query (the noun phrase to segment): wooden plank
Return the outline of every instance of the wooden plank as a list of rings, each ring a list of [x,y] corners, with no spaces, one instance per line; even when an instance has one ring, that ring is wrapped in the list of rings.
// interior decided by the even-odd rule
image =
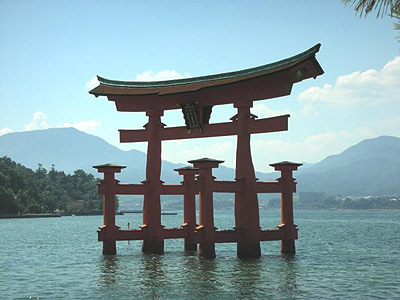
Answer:
[[[258,182],[256,183],[257,189],[257,193],[281,193],[283,189],[283,186],[282,182],[277,181],[275,182]]]
[[[261,230],[260,233],[260,241],[268,241],[279,240],[283,240],[284,234],[283,230],[276,229],[273,229],[269,230]]]
[[[227,230],[223,231],[215,231],[215,243],[232,243],[241,241],[241,233],[240,231],[230,230]]]
[[[142,184],[118,184],[116,187],[116,194],[125,195],[144,195],[146,192],[146,186],[145,186]]]
[[[161,185],[161,189],[160,194],[163,195],[183,195],[184,193],[184,186],[182,185],[163,185],[165,184]]]
[[[146,232],[139,229],[140,230],[135,230],[118,230],[116,239],[117,241],[132,240],[141,240],[145,239],[146,235]]]
[[[171,140],[184,139],[201,138],[236,135],[237,133],[237,122],[225,122],[227,123],[222,123],[203,125],[202,130],[198,129],[194,129],[189,133],[185,126],[180,127],[160,128],[159,131],[159,136],[161,140]],[[288,129],[288,122],[289,114],[275,117],[256,120],[250,120],[248,128],[250,133],[262,133],[284,131]],[[120,129],[120,143],[135,142],[144,142],[148,140],[146,129],[138,130],[128,130]]]
[[[163,231],[163,238],[166,239],[184,238],[186,235],[186,231],[182,228],[164,228]]]
[[[242,188],[242,184],[241,182],[229,181],[214,181],[212,187],[213,192],[226,193],[233,193],[240,192]]]

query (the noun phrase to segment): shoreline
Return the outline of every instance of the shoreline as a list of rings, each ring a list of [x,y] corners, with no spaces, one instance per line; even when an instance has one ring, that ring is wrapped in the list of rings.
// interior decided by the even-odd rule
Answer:
[[[56,214],[45,213],[41,214],[10,214],[0,215],[0,219],[4,219],[21,218],[46,218],[61,217],[61,214]]]

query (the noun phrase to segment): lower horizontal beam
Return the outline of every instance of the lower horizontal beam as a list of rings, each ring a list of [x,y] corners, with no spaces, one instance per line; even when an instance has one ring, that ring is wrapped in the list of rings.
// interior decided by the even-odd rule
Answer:
[[[124,230],[118,229],[115,233],[114,238],[107,237],[105,231],[98,231],[98,241],[108,241],[112,240],[116,241],[133,240],[144,240],[146,237],[146,230],[136,229],[128,230]],[[236,230],[228,230],[218,231],[214,231],[215,243],[232,243],[241,241],[241,232]],[[284,240],[284,230],[276,229],[272,229],[268,230],[260,230],[260,241]],[[188,231],[184,228],[163,228],[163,239],[169,239],[184,238],[188,236]],[[204,232],[193,232],[195,237],[195,241],[197,244]]]
[[[257,182],[256,185],[257,189],[257,193],[281,193],[283,189],[283,183],[278,181],[274,182]]]
[[[142,184],[117,184],[116,187],[116,194],[127,195],[144,195],[146,192],[146,186],[145,186]]]
[[[232,193],[241,192],[242,186],[242,182],[230,181],[213,181],[212,187],[212,191],[214,192],[221,193]]]
[[[166,185],[162,184],[161,187],[160,194],[163,195],[183,195],[185,187],[182,185]]]
[[[183,228],[164,228],[163,231],[163,238],[166,239],[183,238],[187,237],[186,236],[186,232],[188,232]]]
[[[277,229],[273,229],[269,230],[261,230],[260,233],[260,241],[268,241],[279,240],[283,240],[284,234],[283,230]]]
[[[241,233],[240,231],[232,230],[227,230],[223,231],[216,231],[215,234],[215,243],[230,243],[237,242],[241,240]]]

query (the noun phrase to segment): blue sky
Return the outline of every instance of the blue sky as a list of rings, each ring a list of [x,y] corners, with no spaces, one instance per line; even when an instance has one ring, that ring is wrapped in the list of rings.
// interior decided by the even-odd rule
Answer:
[[[117,129],[139,129],[147,122],[144,113],[119,113],[112,102],[103,97],[96,98],[88,94],[95,75],[121,80],[155,80],[199,76],[239,70],[269,63],[297,54],[318,43],[323,44],[317,58],[325,71],[323,76],[295,84],[291,96],[254,103],[253,112],[261,118],[290,113],[289,132],[252,135],[252,148],[255,167],[260,171],[270,171],[267,164],[282,160],[315,163],[329,155],[336,154],[364,139],[384,135],[400,136],[400,43],[396,41],[397,32],[393,28],[392,20],[388,17],[376,19],[374,14],[365,18],[357,17],[352,8],[343,6],[339,0],[277,1],[37,1],[1,0],[0,8],[0,134],[53,127],[74,127],[100,137],[124,150],[133,149],[146,151],[146,143],[120,144]],[[206,156],[225,160],[227,166],[234,166],[235,137],[163,142],[163,158],[175,163]],[[236,112],[231,105],[214,108],[211,122],[226,121]],[[168,111],[161,120],[169,126],[184,125],[180,111]]]

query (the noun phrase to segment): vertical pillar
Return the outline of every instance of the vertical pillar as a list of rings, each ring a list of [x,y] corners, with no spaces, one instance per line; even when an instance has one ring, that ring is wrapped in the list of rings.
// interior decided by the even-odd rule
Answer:
[[[119,173],[126,166],[121,166],[110,164],[105,164],[92,167],[97,169],[99,173],[104,173],[104,178],[99,186],[100,192],[103,196],[103,226],[100,227],[100,231],[107,237],[103,242],[103,255],[116,255],[116,241],[115,243],[117,227],[115,223],[115,204],[116,186],[115,173]]]
[[[205,258],[215,258],[215,233],[213,209],[213,194],[212,185],[213,183],[212,168],[217,168],[222,161],[205,158],[201,159],[189,161],[194,167],[199,169],[198,185],[199,195],[199,225],[197,229],[201,234],[199,242],[199,256]]]
[[[142,251],[150,253],[163,253],[164,251],[163,229],[161,223],[161,213],[160,194],[161,182],[160,178],[161,174],[161,141],[158,134],[158,129],[164,125],[161,122],[162,111],[158,110],[149,110],[145,112],[148,117],[148,122],[145,126],[148,134],[148,142],[146,168],[146,179],[147,191],[144,197],[143,212],[143,230],[146,230],[146,236],[142,245]]]
[[[297,237],[297,230],[294,225],[293,208],[293,194],[296,190],[295,185],[296,183],[293,177],[293,171],[297,170],[302,164],[285,161],[279,163],[271,164],[269,165],[275,168],[275,171],[281,171],[281,176],[278,181],[282,182],[281,201],[281,223],[279,226],[280,229],[284,231],[284,236],[281,242],[281,253],[286,254],[295,254],[295,241],[294,241]]]
[[[184,186],[183,204],[184,212],[184,224],[181,226],[184,227],[186,231],[186,235],[184,239],[184,249],[190,251],[197,250],[197,245],[194,234],[196,226],[196,217],[195,194],[195,189],[194,185],[195,175],[199,173],[199,169],[191,167],[183,167],[185,168],[174,169],[180,173],[178,174],[184,176],[183,184]]]
[[[241,230],[242,234],[241,240],[237,244],[237,254],[239,258],[256,258],[261,256],[260,241],[259,209],[256,185],[256,180],[254,168],[252,160],[250,144],[250,134],[248,130],[248,123],[253,117],[250,112],[252,105],[252,101],[238,101],[233,104],[238,109],[238,113],[233,119],[237,124],[237,141],[236,164],[236,181],[242,181],[243,188],[241,192],[235,194],[235,225],[236,229]]]

